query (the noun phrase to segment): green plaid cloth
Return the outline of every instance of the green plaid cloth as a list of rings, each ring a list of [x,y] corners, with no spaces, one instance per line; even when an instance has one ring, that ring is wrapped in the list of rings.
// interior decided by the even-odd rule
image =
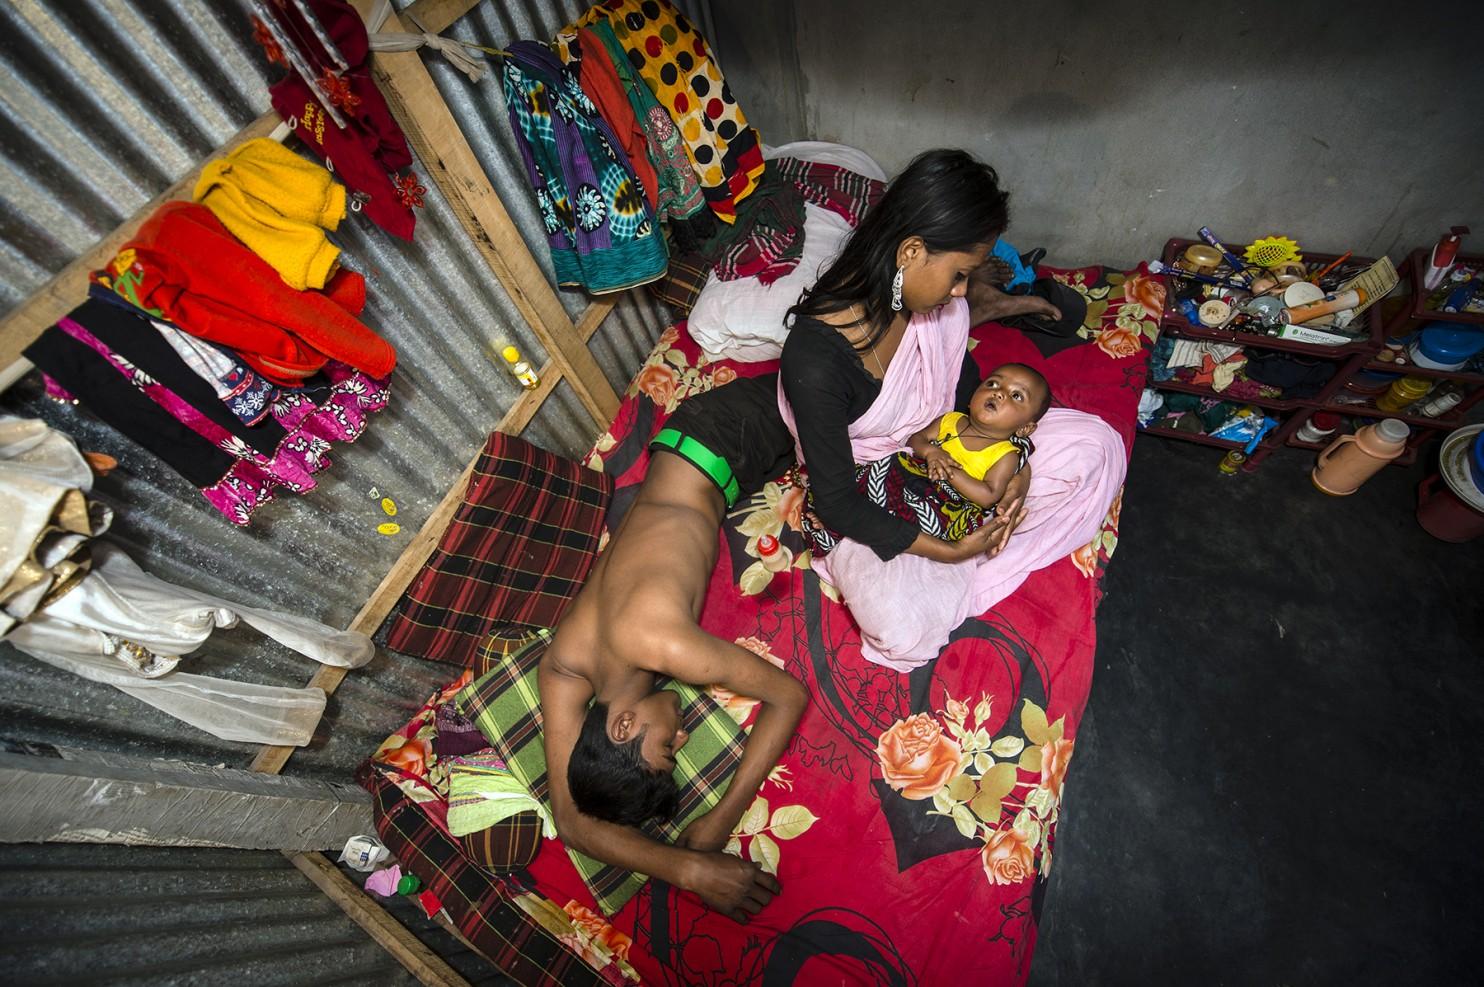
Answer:
[[[551,639],[551,632],[543,629],[505,655],[510,639],[492,635],[481,647],[479,658],[488,671],[459,692],[454,700],[457,708],[477,725],[510,770],[542,804],[549,804],[537,671],[541,657]],[[650,822],[641,829],[657,841],[673,844],[687,824],[716,806],[741,759],[745,737],[739,725],[711,698],[683,682],[661,679],[663,686],[680,694],[682,725],[691,737],[676,754],[675,779],[679,788],[679,809],[673,822]],[[568,849],[570,858],[601,909],[610,916],[615,913],[649,881],[647,876],[603,863]]]

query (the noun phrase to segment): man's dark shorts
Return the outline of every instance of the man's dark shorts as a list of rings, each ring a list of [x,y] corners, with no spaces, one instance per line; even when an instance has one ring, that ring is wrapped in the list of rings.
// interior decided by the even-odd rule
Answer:
[[[682,457],[711,479],[722,494],[729,508],[761,488],[766,481],[776,477],[791,465],[794,454],[794,441],[779,413],[777,399],[777,373],[741,379],[683,400],[650,444],[650,449],[665,451]]]

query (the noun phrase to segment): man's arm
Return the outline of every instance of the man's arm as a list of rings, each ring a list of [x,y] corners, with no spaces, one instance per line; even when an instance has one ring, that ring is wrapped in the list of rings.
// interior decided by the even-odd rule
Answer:
[[[558,671],[544,658],[538,670],[550,804],[559,836],[568,847],[607,863],[644,874],[698,894],[706,904],[743,923],[779,891],[778,883],[756,865],[725,854],[705,852],[660,844],[633,828],[604,821],[580,812],[573,801],[567,781],[568,765],[593,691],[587,680]]]
[[[690,684],[721,685],[736,694],[759,700],[761,706],[744,748],[742,759],[720,802],[706,815],[694,821],[681,836],[682,844],[701,850],[718,850],[723,847],[786,747],[808,703],[808,692],[800,682],[746,649],[714,637],[693,624],[674,627],[665,634],[667,644],[662,653],[663,672]]]

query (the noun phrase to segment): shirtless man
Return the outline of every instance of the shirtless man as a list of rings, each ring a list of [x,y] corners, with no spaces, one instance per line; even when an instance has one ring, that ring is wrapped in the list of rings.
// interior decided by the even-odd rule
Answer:
[[[743,923],[779,891],[777,880],[754,864],[720,852],[785,748],[807,704],[807,691],[799,681],[745,649],[707,634],[697,624],[718,552],[718,529],[729,506],[784,468],[792,453],[792,441],[776,410],[776,375],[737,381],[683,402],[652,444],[653,456],[639,493],[558,629],[538,668],[550,797],[557,832],[570,849],[695,892],[711,907]],[[675,847],[656,842],[633,827],[656,815],[674,814],[674,752],[686,742],[675,693],[655,689],[657,673],[698,685],[717,684],[762,703],[738,768],[718,805],[686,828]]]

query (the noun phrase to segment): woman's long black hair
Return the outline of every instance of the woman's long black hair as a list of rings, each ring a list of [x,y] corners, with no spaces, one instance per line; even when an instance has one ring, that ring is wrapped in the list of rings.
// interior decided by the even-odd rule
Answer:
[[[914,235],[921,237],[930,252],[968,251],[981,244],[992,244],[1008,226],[1008,193],[999,189],[997,172],[960,149],[936,149],[920,153],[892,183],[880,201],[868,211],[836,259],[787,314],[789,325],[799,316],[818,318],[860,304],[869,333],[856,347],[868,351],[890,327],[894,314],[890,306],[891,284],[897,268],[896,251],[903,240]]]

